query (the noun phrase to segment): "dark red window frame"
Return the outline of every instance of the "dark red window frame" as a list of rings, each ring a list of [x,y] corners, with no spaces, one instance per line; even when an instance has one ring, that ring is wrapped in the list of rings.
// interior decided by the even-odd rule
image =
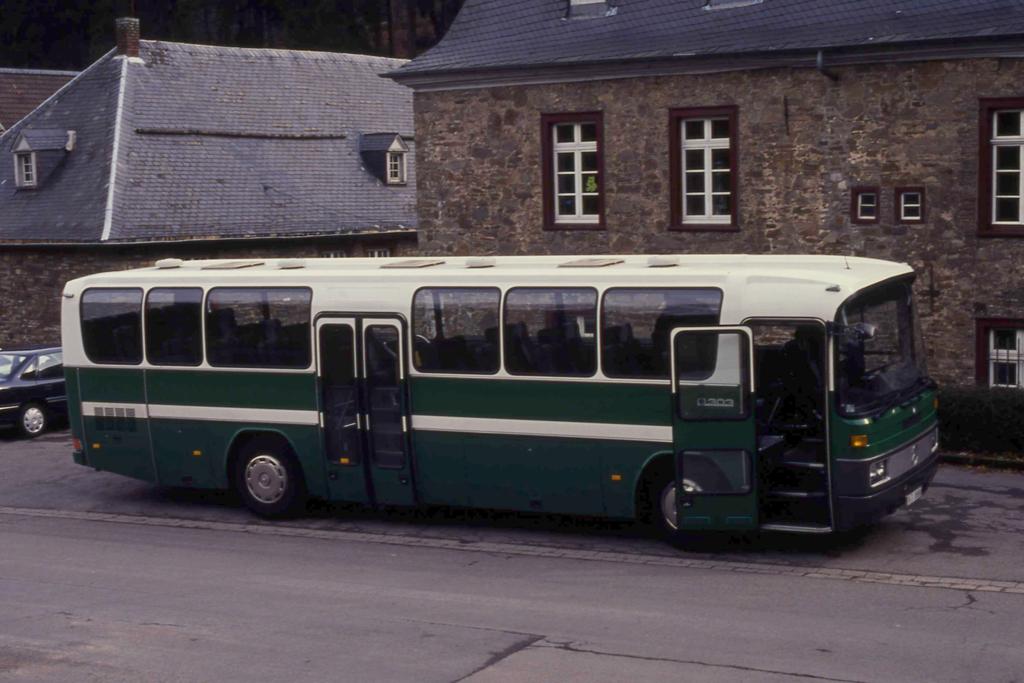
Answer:
[[[852,224],[875,224],[879,223],[881,212],[881,194],[879,186],[856,186],[851,189],[850,219]],[[874,193],[876,197],[876,210],[875,217],[866,219],[859,217],[858,204],[858,200],[861,194]]]
[[[975,338],[975,372],[976,382],[984,387],[989,385],[988,365],[989,361],[989,337],[992,329],[1024,329],[1024,319],[1014,318],[983,318],[975,320],[976,333]]]
[[[603,112],[573,112],[567,113],[541,114],[541,157],[544,230],[605,230],[605,213],[606,179],[604,157]],[[598,220],[594,223],[573,223],[557,222],[555,207],[555,193],[553,131],[554,125],[563,123],[594,123],[596,127],[596,134],[599,190],[598,199]]]
[[[978,207],[978,235],[984,237],[1024,237],[1024,225],[998,225],[994,223],[992,200],[993,196],[992,177],[993,156],[991,140],[993,133],[993,120],[995,112],[1006,109],[1024,109],[1024,97],[1012,98],[983,98],[979,100]]]
[[[673,109],[669,111],[670,217],[670,230],[694,232],[738,232],[740,229],[738,217],[739,201],[739,160],[740,139],[738,125],[738,105],[726,105],[724,106]],[[730,171],[731,219],[729,223],[684,223],[683,201],[682,142],[682,121],[689,119],[706,119],[708,118],[728,118],[730,129]]]
[[[894,216],[896,224],[915,224],[925,222],[927,208],[925,189],[923,186],[902,186],[895,188],[894,195]],[[920,207],[921,213],[919,218],[909,219],[902,218],[902,194],[911,192],[920,194],[921,200]]]

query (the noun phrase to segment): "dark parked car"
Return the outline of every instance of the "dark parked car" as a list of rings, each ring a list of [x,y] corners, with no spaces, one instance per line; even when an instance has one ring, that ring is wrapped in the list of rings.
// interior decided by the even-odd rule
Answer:
[[[61,347],[40,347],[24,349],[0,350],[0,426],[16,426],[25,436],[34,437],[43,433],[55,419],[67,419],[67,403]]]

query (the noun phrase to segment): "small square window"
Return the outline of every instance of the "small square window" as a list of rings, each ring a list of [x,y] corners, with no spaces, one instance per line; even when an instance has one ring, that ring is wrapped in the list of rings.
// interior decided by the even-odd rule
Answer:
[[[992,331],[992,338],[993,350],[1017,350],[1017,331],[1012,329],[997,329]]]
[[[852,193],[851,210],[851,220],[855,223],[877,223],[879,219],[879,191],[877,187],[860,187],[853,189]]]
[[[690,140],[700,140],[705,138],[705,120],[690,120],[685,122],[685,139]]]
[[[908,187],[904,188],[897,188],[895,193],[896,201],[896,223],[916,223],[924,221],[925,207],[925,196],[924,189],[919,187]]]
[[[995,137],[1019,137],[1021,134],[1021,111],[1001,111],[996,113],[995,126],[996,130]]]
[[[375,248],[366,248],[366,256],[373,258],[386,258],[391,256],[390,248],[385,247],[379,247]]]
[[[1013,387],[1018,386],[1018,363],[997,362],[993,364],[993,385],[998,386],[1008,386]]]

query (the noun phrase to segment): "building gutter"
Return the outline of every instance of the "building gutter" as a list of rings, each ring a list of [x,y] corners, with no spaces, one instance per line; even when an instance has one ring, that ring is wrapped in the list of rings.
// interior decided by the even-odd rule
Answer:
[[[71,249],[82,250],[94,248],[107,249],[129,249],[135,247],[162,247],[170,249],[206,248],[212,245],[267,244],[293,241],[318,242],[348,241],[362,239],[416,237],[418,233],[416,228],[400,228],[348,233],[290,235],[284,236],[231,237],[224,238],[213,237],[178,240],[145,240],[131,241],[117,240],[82,242],[0,242],[0,247],[6,251],[33,249]]]
[[[462,90],[501,86],[543,84],[673,75],[694,75],[776,68],[818,68],[818,55],[822,48],[809,48],[804,50],[772,51],[744,53],[666,56],[662,57],[613,59],[584,62],[556,62],[516,65],[503,65],[447,70],[396,70],[382,75],[418,91]],[[967,39],[960,41],[938,41],[829,48],[829,69],[846,66],[960,59],[995,58],[1024,58],[1024,36],[1013,36],[1008,38],[982,39]]]

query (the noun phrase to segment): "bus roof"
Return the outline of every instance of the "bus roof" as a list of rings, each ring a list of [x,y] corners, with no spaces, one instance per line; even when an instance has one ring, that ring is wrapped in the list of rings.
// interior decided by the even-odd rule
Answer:
[[[725,255],[569,255],[470,257],[458,256],[371,258],[302,259],[163,260],[151,267],[91,275],[68,282],[65,293],[71,296],[90,286],[171,286],[175,284],[245,286],[327,285],[341,281],[353,287],[354,296],[364,286],[375,288],[377,305],[383,290],[395,288],[404,291],[421,286],[582,286],[717,287],[725,292],[721,322],[731,324],[753,316],[833,318],[839,305],[857,291],[892,278],[913,275],[910,265],[869,258],[821,255]],[[322,309],[328,302],[321,301],[315,308]]]

